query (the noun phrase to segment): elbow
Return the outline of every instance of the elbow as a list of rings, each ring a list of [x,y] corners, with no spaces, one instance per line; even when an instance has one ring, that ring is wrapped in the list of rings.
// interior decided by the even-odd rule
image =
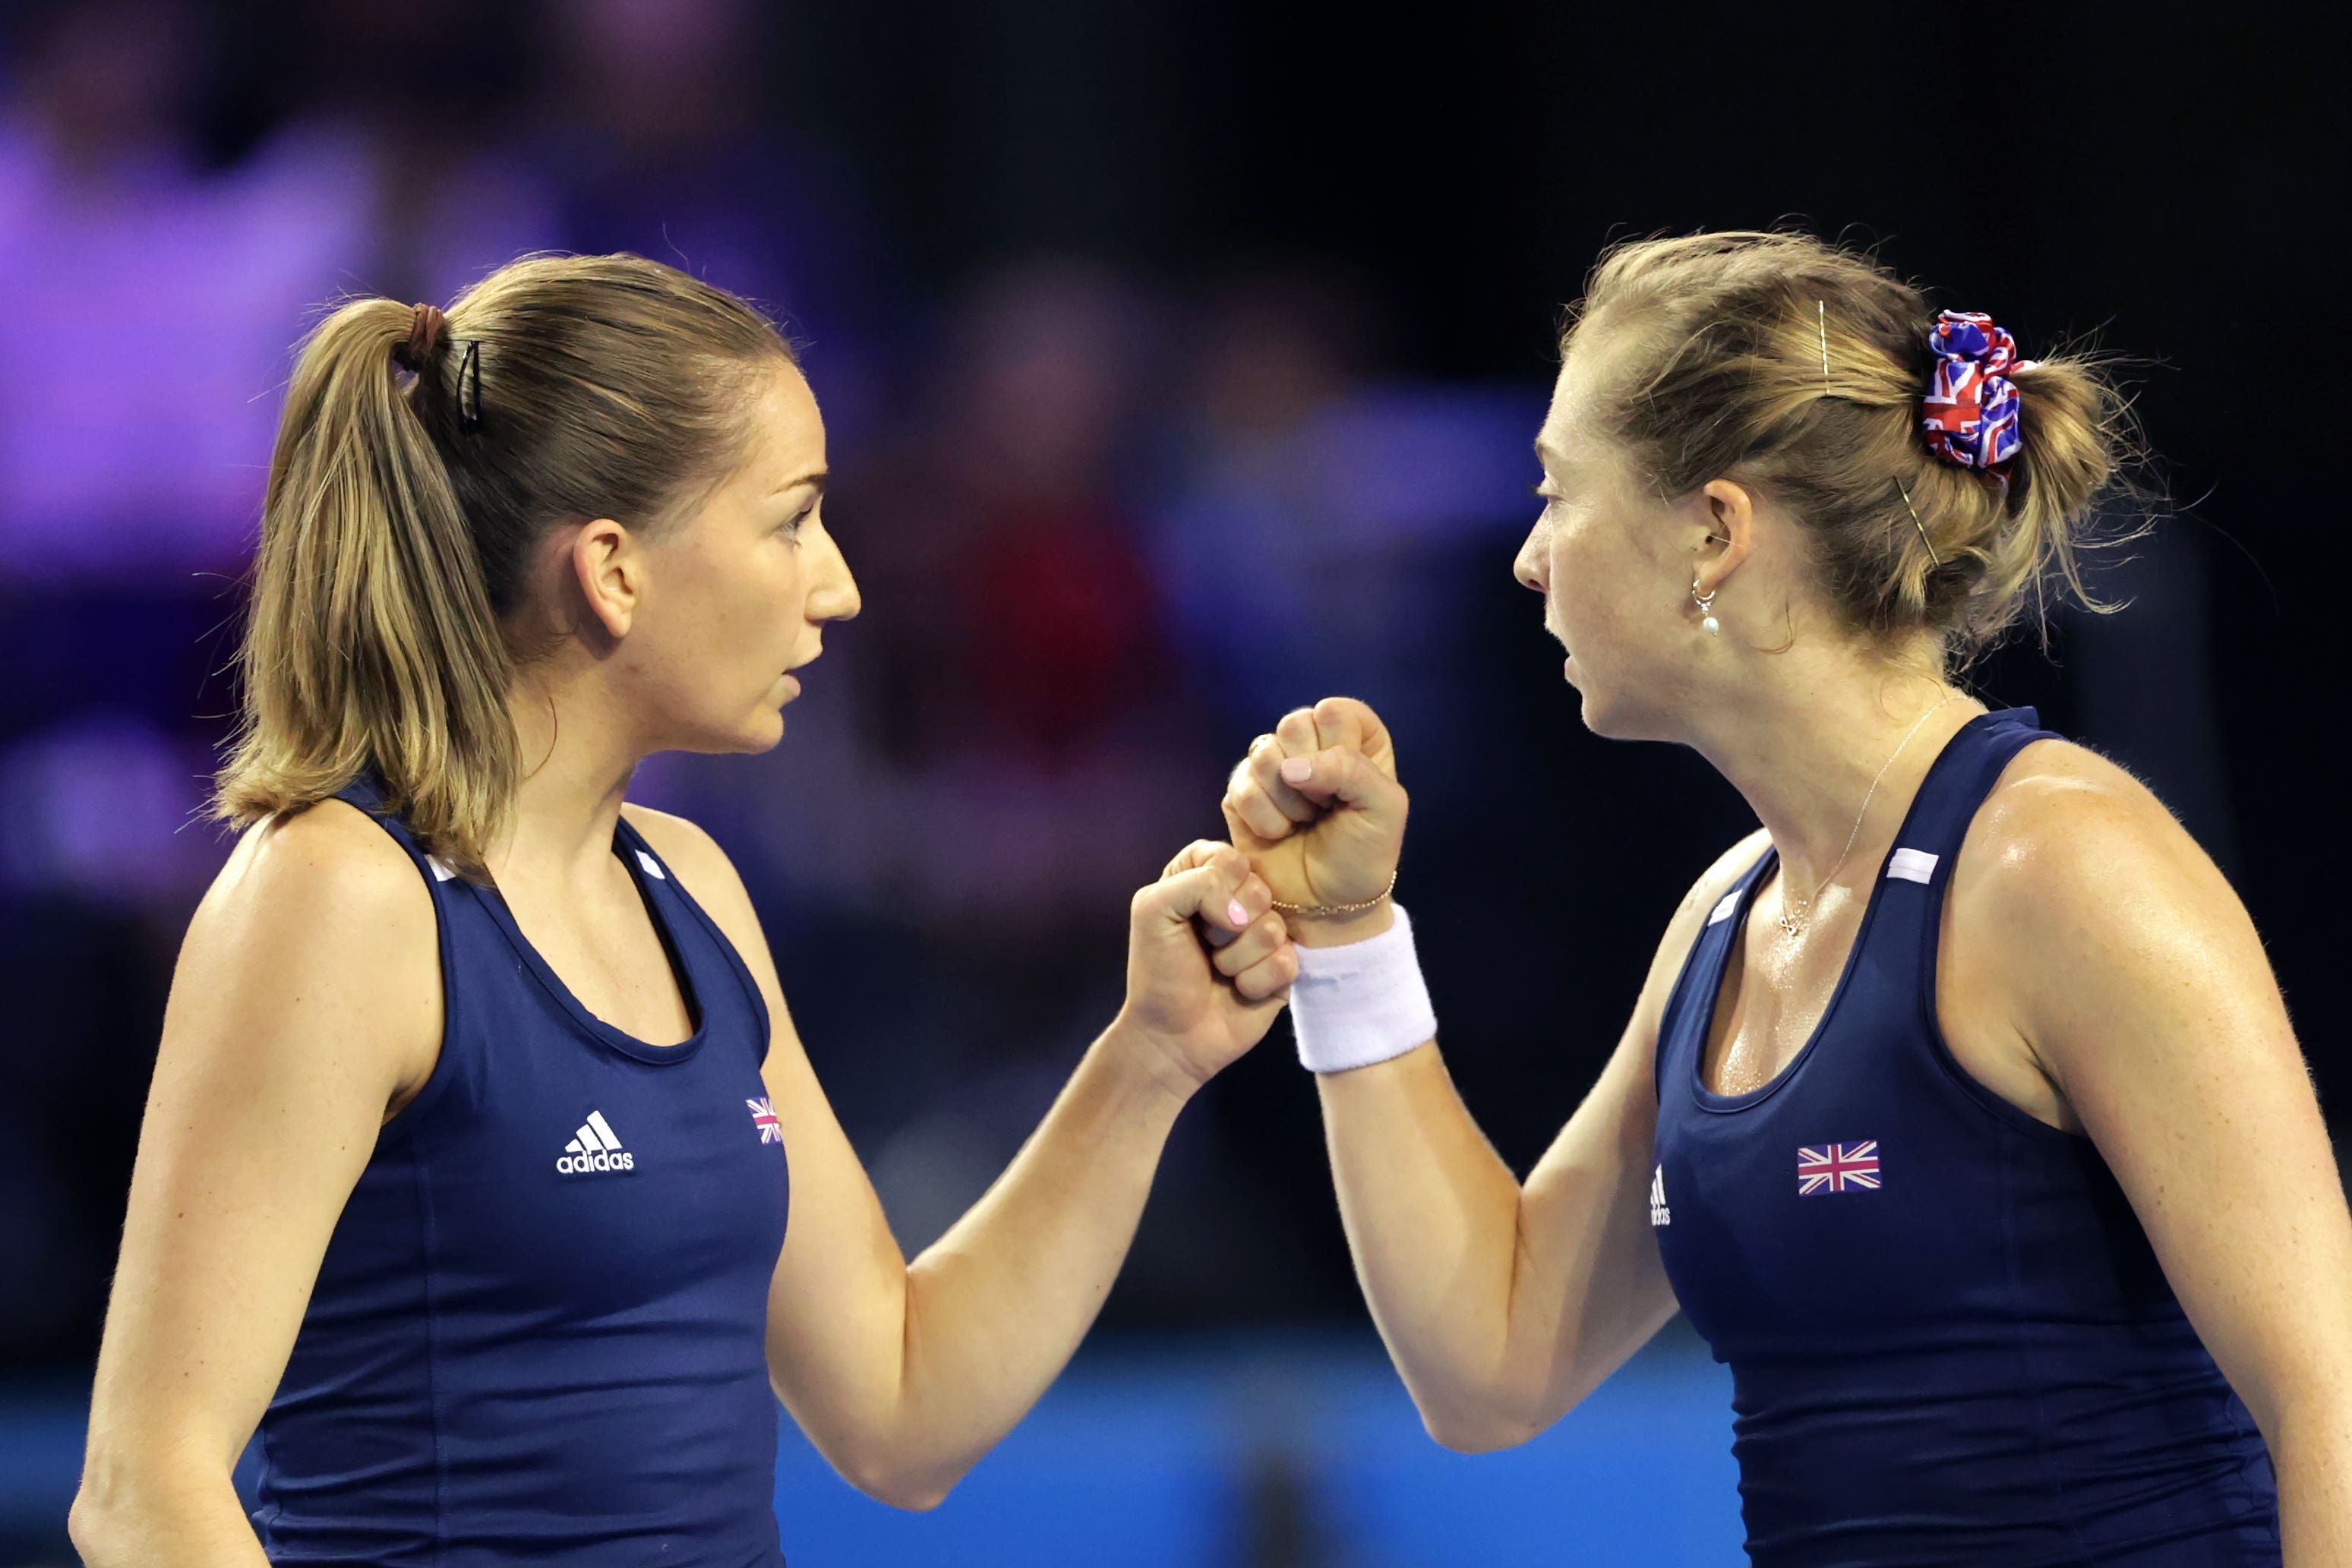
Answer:
[[[86,1449],[82,1475],[65,1520],[68,1542],[88,1568],[111,1568],[115,1564],[205,1560],[203,1547],[220,1552],[220,1542],[251,1539],[251,1529],[227,1466],[191,1456],[191,1449],[213,1447],[175,1434],[172,1438],[126,1444],[96,1436]]]
[[[122,1560],[132,1531],[128,1521],[139,1510],[139,1500],[143,1489],[125,1473],[125,1468],[94,1453],[87,1458],[83,1476],[70,1504],[66,1521],[68,1542],[83,1563],[96,1568]]]
[[[869,1460],[840,1466],[845,1478],[863,1494],[891,1508],[908,1512],[927,1512],[940,1507],[961,1479],[961,1472],[947,1474],[917,1470]]]
[[[1453,1452],[1466,1455],[1492,1453],[1521,1445],[1534,1437],[1541,1428],[1534,1424],[1505,1421],[1487,1417],[1466,1418],[1459,1414],[1441,1416],[1423,1410],[1423,1427],[1433,1441]]]
[[[902,1483],[889,1491],[869,1491],[868,1495],[892,1508],[908,1512],[927,1512],[936,1509],[946,1500],[953,1483],[935,1485],[910,1485]]]
[[[172,1534],[166,1513],[143,1489],[117,1480],[106,1483],[87,1473],[69,1506],[66,1522],[69,1544],[88,1568],[109,1568],[110,1564],[142,1560],[143,1552]]]
[[[1468,1455],[1486,1454],[1521,1446],[1544,1432],[1563,1412],[1545,1413],[1507,1396],[1502,1390],[1487,1389],[1477,1395],[1444,1401],[1415,1397],[1425,1431],[1434,1442],[1453,1452]]]
[[[78,1490],[70,1504],[66,1522],[69,1544],[78,1556],[87,1564],[103,1564],[108,1559],[102,1539],[103,1531],[99,1520],[99,1507],[87,1490]]]
[[[908,1512],[925,1512],[939,1508],[969,1469],[971,1460],[960,1462],[906,1453],[897,1446],[872,1434],[845,1441],[836,1433],[832,1439],[817,1445],[839,1475],[861,1493],[891,1508]]]

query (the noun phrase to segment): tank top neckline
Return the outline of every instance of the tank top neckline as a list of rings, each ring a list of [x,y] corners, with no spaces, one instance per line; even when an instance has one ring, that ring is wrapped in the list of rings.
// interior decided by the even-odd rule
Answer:
[[[481,900],[514,949],[550,996],[581,1030],[621,1054],[652,1064],[667,1064],[690,1059],[700,1050],[709,1032],[709,1017],[689,961],[662,900],[649,884],[637,853],[651,854],[623,819],[616,821],[612,851],[634,883],[652,922],[672,977],[696,1029],[686,1040],[667,1046],[646,1041],[606,1021],[586,1007],[523,933],[502,893],[493,885],[480,889]]]
[[[709,1009],[687,943],[681,940],[674,913],[647,880],[648,872],[667,881],[659,858],[624,816],[616,816],[612,847],[647,910],[671,975],[696,1028],[685,1040],[667,1046],[646,1041],[602,1019],[583,1004],[522,932],[497,883],[456,878],[407,836],[406,823],[385,808],[386,790],[380,771],[372,764],[362,768],[340,795],[390,826],[421,866],[430,866],[429,877],[437,893],[464,886],[490,915],[527,970],[582,1033],[624,1055],[656,1066],[691,1060],[710,1033]]]
[[[1767,1102],[1795,1078],[1823,1040],[1860,966],[1883,904],[1892,856],[1910,838],[1922,806],[1951,760],[1961,753],[1963,738],[2000,723],[2039,724],[2033,708],[1994,708],[1974,716],[1950,736],[1927,769],[1877,869],[1864,911],[1828,1002],[1800,1051],[1774,1076],[1755,1089],[1729,1094],[1712,1090],[1705,1081],[1706,1053],[1721,998],[1721,983],[1732,956],[1741,942],[1757,892],[1779,862],[1777,845],[1769,845],[1738,886],[1733,914],[1722,923],[1727,930],[1714,963],[1703,967],[1699,978],[1706,982],[1705,1001],[1696,1012],[1696,1036],[1686,1077],[1693,1102],[1702,1109],[1716,1113],[1736,1113]]]

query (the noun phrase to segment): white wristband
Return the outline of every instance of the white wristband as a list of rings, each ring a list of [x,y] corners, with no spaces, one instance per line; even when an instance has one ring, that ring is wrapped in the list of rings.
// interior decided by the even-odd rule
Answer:
[[[1300,972],[1291,990],[1290,1013],[1300,1061],[1310,1071],[1328,1074],[1366,1066],[1406,1053],[1434,1038],[1437,1021],[1417,961],[1409,918],[1402,905],[1395,905],[1392,927],[1365,941],[1334,947],[1297,947]]]

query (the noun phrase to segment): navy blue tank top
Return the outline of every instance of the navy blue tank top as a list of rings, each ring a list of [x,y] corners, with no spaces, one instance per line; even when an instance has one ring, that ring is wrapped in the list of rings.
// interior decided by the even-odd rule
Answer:
[[[2274,1481],[2262,1437],[2184,1316],[2127,1199],[2091,1140],[2046,1125],[1982,1086],[1950,1055],[1937,1021],[1935,986],[1941,903],[1967,829],[2006,765],[2026,744],[2048,737],[2031,707],[1979,715],[1952,738],[1926,776],[1879,874],[1841,981],[1815,1033],[1780,1076],[1753,1092],[1727,1097],[1705,1086],[1702,1059],[1725,970],[1775,852],[1768,850],[1713,909],[1664,1011],[1656,1056],[1658,1117],[1651,1219],[1681,1308],[1733,1375],[1734,1440],[1750,1560],[1765,1568],[2086,1565],[2232,1568],[2280,1563]]]
[[[787,1172],[780,1132],[759,1072],[769,1036],[766,1005],[739,954],[633,827],[621,821],[613,847],[636,882],[687,998],[695,1034],[668,1048],[642,1042],[588,1013],[526,939],[502,898],[425,856],[365,779],[339,796],[371,814],[415,859],[436,905],[446,1025],[438,1061],[418,1095],[386,1124],[332,1234],[285,1374],[260,1428],[263,1471],[255,1521],[271,1562],[474,1568],[530,1561],[594,1568],[774,1568],[782,1563],[772,1504],[779,1416],[764,1354],[766,1300],[786,1227]]]

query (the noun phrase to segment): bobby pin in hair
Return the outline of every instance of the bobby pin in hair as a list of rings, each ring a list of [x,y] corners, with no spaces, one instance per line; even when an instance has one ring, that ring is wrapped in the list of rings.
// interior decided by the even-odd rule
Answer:
[[[1906,487],[1898,476],[1897,487],[1908,512],[1930,557],[1933,566],[1939,569],[1943,563],[1935,552]]]
[[[1831,395],[1830,386],[1831,375],[1829,354],[1826,334],[1826,308],[1824,300],[1817,299],[1817,310],[1822,363],[1824,383],[1823,396]]]

